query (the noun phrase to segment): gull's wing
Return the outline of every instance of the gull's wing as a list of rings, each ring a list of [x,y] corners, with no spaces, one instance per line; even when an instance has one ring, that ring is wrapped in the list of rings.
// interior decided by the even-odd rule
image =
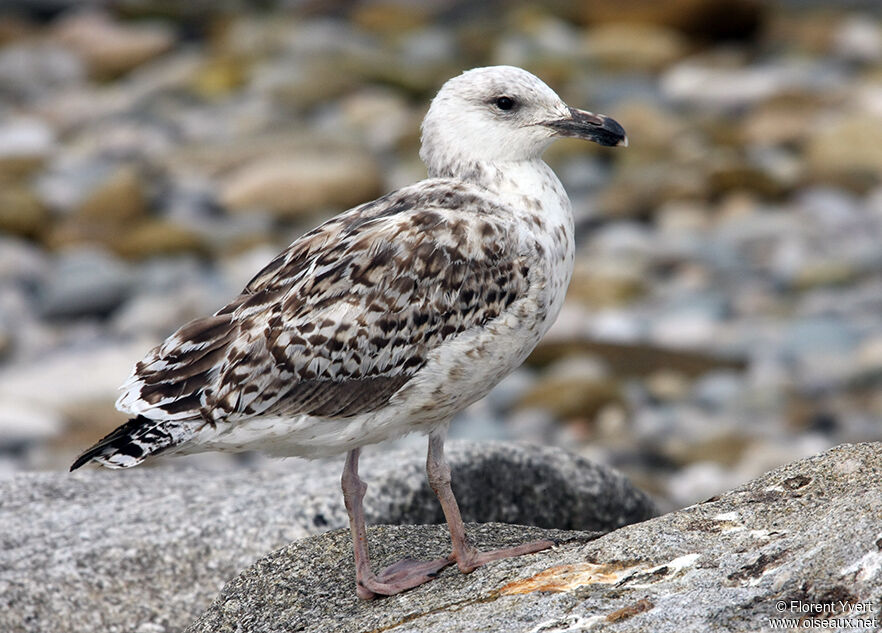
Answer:
[[[253,278],[240,296],[212,316],[187,323],[136,365],[117,404],[121,410],[156,420],[233,421],[259,415],[352,416],[380,408],[423,367],[429,352],[462,333],[495,319],[528,291],[527,271],[506,210],[491,203],[476,189],[449,181],[429,181],[399,191],[335,217],[293,243]]]

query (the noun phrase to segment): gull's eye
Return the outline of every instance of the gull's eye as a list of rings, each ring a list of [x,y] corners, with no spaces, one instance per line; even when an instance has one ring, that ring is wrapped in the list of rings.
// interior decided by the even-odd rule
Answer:
[[[513,109],[515,105],[515,101],[511,98],[506,96],[501,96],[503,97],[498,97],[495,101],[495,105],[501,110],[508,111]]]

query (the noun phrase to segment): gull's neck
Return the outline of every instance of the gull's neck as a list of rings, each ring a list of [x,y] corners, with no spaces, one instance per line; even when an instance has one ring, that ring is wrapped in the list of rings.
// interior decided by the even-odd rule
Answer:
[[[551,169],[540,157],[518,161],[474,161],[449,164],[437,169],[429,168],[429,177],[446,178],[461,181],[484,188],[511,205],[516,210],[523,209],[538,211],[534,206],[538,204],[543,214],[554,223],[572,224],[572,215],[570,201],[560,181]]]
[[[498,194],[514,193],[539,195],[541,189],[551,188],[565,195],[563,188],[555,174],[539,156],[535,158],[517,161],[467,161],[446,163],[436,167],[429,165],[428,176],[432,178],[447,178],[462,181],[488,189]],[[534,187],[540,184],[540,190]]]

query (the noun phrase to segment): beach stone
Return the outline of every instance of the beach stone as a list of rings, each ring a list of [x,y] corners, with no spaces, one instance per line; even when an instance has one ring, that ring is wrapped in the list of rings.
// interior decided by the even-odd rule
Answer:
[[[165,631],[178,631],[207,607],[224,582],[268,552],[295,540],[348,525],[339,487],[342,459],[325,462],[287,461],[290,470],[279,467],[261,472],[242,469],[207,472],[180,465],[119,471],[96,470],[68,473],[24,473],[0,481],[0,630],[36,630],[125,632],[147,624]],[[450,442],[448,451],[457,495],[466,520],[503,521],[604,531],[654,515],[653,503],[619,474],[561,450],[510,444]],[[437,523],[443,518],[424,475],[424,450],[378,454],[367,450],[360,471],[369,488],[365,503],[369,523]],[[339,545],[326,550],[325,559],[345,568],[351,555],[343,532],[330,537]],[[437,526],[427,543],[444,549],[444,526]]]
[[[47,318],[71,318],[107,315],[122,303],[132,291],[133,274],[129,267],[108,253],[98,250],[83,249],[60,254],[53,272],[39,291],[39,304],[42,315]]]
[[[43,251],[31,242],[5,235],[0,235],[0,286],[7,287],[13,286],[26,287],[36,286],[44,282],[52,267],[50,260]]]
[[[227,584],[210,608],[186,629],[190,633],[269,629],[349,633],[381,630],[428,633],[455,631],[570,632],[583,630],[672,633],[687,630],[757,631],[791,627],[806,628],[836,618],[849,621],[848,630],[873,631],[882,617],[876,596],[882,587],[882,554],[879,550],[882,493],[876,484],[882,467],[882,443],[841,446],[772,471],[725,494],[642,523],[624,527],[601,537],[498,524],[468,527],[480,546],[489,548],[541,537],[558,539],[558,547],[527,556],[495,562],[464,576],[455,567],[445,569],[430,583],[394,597],[367,602],[356,599],[347,534],[342,529],[295,542],[264,557]],[[380,526],[368,531],[378,566],[409,555],[435,557],[447,551],[441,526]],[[784,624],[777,618],[792,618],[795,624]]]
[[[23,403],[16,398],[7,395],[0,398],[0,452],[12,450],[19,450],[23,447],[33,443],[45,440],[59,433],[64,425],[61,416],[50,408],[42,407],[37,404]],[[4,335],[0,331],[0,339]]]
[[[203,239],[194,231],[176,222],[164,219],[155,218],[146,220],[138,223],[121,233],[110,245],[117,254],[129,259],[143,259],[151,257],[176,255],[184,253],[197,253],[206,251]]]
[[[39,99],[49,93],[81,84],[86,76],[85,66],[81,59],[73,55],[65,47],[38,40],[11,43],[0,49],[0,94],[14,99],[27,101]]]
[[[309,152],[259,159],[244,166],[229,175],[222,184],[220,199],[232,212],[239,213],[264,209],[280,219],[291,219],[329,209],[340,210],[376,197],[381,192],[382,182],[377,166],[371,157],[361,152]]]
[[[29,360],[0,367],[0,398],[14,400],[22,404],[60,412],[71,406],[78,406],[83,403],[101,402],[108,410],[112,410],[114,400],[118,395],[118,387],[130,371],[136,358],[140,358],[154,343],[143,338],[135,338],[127,342],[112,341],[83,345],[79,348],[62,350],[54,349]]]
[[[0,232],[30,238],[34,238],[44,231],[50,219],[49,212],[36,196],[25,188],[10,186],[8,187],[0,187]]]
[[[147,202],[143,183],[134,168],[125,166],[111,173],[91,190],[85,196],[74,212],[79,220],[89,222],[130,222],[144,216],[147,211]]]
[[[833,37],[833,53],[850,61],[869,63],[882,61],[882,29],[877,21],[866,15],[849,15],[837,27]]]
[[[658,209],[670,201],[699,200],[708,198],[708,185],[705,171],[707,165],[671,164],[657,162],[653,164],[638,164],[636,159],[632,162],[626,160],[599,194],[597,201],[597,207],[600,215],[615,218],[640,218],[654,215]]]
[[[204,62],[194,74],[192,81],[192,87],[195,93],[208,99],[217,99],[226,97],[243,87],[248,79],[250,66],[243,58],[231,55],[215,55]]]
[[[29,20],[20,15],[10,14],[3,17],[5,18],[0,25],[0,47],[5,47],[14,42],[33,36],[35,29],[35,25]]]
[[[614,70],[655,71],[665,67],[684,56],[688,51],[686,39],[674,30],[651,24],[617,23],[609,23],[586,30],[583,51],[592,64],[598,64]]]
[[[593,308],[606,308],[627,304],[643,296],[646,291],[645,278],[639,264],[632,259],[627,262],[621,262],[614,258],[580,257],[576,262],[573,277],[567,292],[568,299],[574,300]]]
[[[393,91],[373,88],[360,91],[344,98],[340,102],[340,117],[345,126],[356,131],[372,151],[386,151],[400,147],[414,148],[418,147],[418,134],[420,123],[418,116],[409,108],[405,100]]]
[[[552,365],[524,392],[517,402],[517,407],[522,409],[539,408],[550,412],[559,419],[578,418],[592,419],[600,410],[609,405],[623,405],[623,395],[617,382],[607,375],[602,365],[587,358],[574,357],[563,359]]]
[[[806,154],[807,166],[812,175],[823,180],[828,180],[860,190],[876,182],[882,173],[882,117],[874,115],[857,113],[845,115],[813,128],[807,141]]]
[[[711,164],[708,175],[708,185],[710,195],[717,199],[730,193],[747,191],[764,198],[781,198],[788,189],[787,184],[776,178],[776,174],[760,165],[755,164],[732,157],[722,157]]]
[[[112,330],[123,337],[154,336],[158,343],[185,323],[212,313],[224,304],[235,291],[204,275],[192,277],[187,270],[172,266],[165,266],[161,268],[168,273],[174,272],[179,275],[172,284],[167,280],[157,286],[150,281],[150,276],[142,270],[139,276],[139,292],[126,301],[112,316]],[[152,262],[175,262],[164,258],[154,258]]]
[[[369,31],[375,31],[383,33],[398,34],[402,32],[410,32],[424,25],[431,14],[430,5],[423,4],[373,2],[354,6],[350,16],[353,23]]]
[[[304,109],[325,104],[358,87],[358,80],[349,69],[344,69],[327,58],[307,56],[303,58],[299,57],[296,64],[288,57],[274,57],[252,68],[249,86],[254,90],[265,95],[274,102],[298,109]]]
[[[744,143],[759,145],[779,145],[802,142],[812,131],[821,106],[817,101],[800,94],[787,94],[774,97],[757,105],[742,122],[742,135]]]
[[[27,177],[41,166],[54,148],[54,133],[45,123],[38,119],[26,117],[13,117],[0,125],[0,182],[7,180],[17,180]]]
[[[882,372],[882,333],[878,333],[874,336],[872,336],[861,342],[857,351],[857,363],[859,368],[864,371],[871,372]]]
[[[108,14],[97,11],[86,11],[67,14],[54,24],[53,37],[55,41],[71,50],[84,61],[92,75],[100,78],[113,77],[127,72],[169,50],[174,43],[174,35],[168,26],[159,22],[130,24],[117,21]]]

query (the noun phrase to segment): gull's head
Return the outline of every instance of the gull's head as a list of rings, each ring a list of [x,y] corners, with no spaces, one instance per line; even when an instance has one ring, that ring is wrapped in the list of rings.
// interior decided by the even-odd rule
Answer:
[[[433,100],[422,125],[422,146],[420,154],[431,175],[448,175],[454,166],[478,162],[506,162],[538,159],[552,141],[559,137],[576,137],[609,146],[628,145],[624,128],[611,118],[570,107],[550,88],[538,78],[525,70],[510,66],[494,66],[469,70],[447,81]]]

